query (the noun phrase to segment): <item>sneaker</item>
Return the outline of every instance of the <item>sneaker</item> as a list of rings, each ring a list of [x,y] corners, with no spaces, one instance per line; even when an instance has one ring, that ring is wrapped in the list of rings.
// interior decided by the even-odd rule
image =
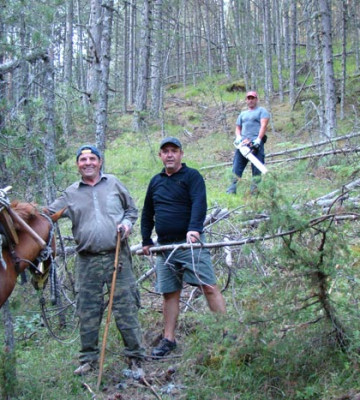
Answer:
[[[227,194],[236,194],[236,182],[235,182],[231,184],[226,191]]]
[[[155,357],[162,357],[164,356],[175,349],[177,345],[176,342],[177,341],[171,341],[165,338],[164,338],[160,341],[159,345],[152,350],[152,356]]]
[[[81,364],[74,372],[74,375],[81,375],[79,376],[85,375],[94,370],[94,364],[89,362]]]

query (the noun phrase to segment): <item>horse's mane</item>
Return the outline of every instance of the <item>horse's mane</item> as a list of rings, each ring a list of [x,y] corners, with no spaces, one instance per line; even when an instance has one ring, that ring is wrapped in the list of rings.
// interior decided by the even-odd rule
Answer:
[[[11,204],[11,208],[27,223],[37,216],[38,214],[37,204],[33,203],[25,203],[17,201],[13,201]]]

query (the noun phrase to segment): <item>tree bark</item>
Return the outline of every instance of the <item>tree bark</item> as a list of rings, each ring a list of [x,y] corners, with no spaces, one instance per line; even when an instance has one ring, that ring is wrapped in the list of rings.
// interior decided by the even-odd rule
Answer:
[[[297,77],[296,73],[297,51],[297,0],[290,0],[290,49],[291,53],[290,62],[290,72],[289,95],[289,102],[292,107],[295,103],[296,95],[296,87]]]
[[[73,63],[73,30],[74,8],[73,0],[66,0],[66,28],[65,37],[64,60],[64,82],[65,86],[64,91],[65,108],[63,116],[63,127],[65,138],[69,137],[72,131],[72,117],[71,98],[71,94]]]
[[[322,53],[324,77],[324,92],[326,108],[325,109],[325,129],[324,134],[330,138],[336,135],[336,99],[335,80],[333,62],[332,42],[331,19],[331,9],[330,4],[331,0],[319,0],[319,7],[321,15],[322,41]]]
[[[342,42],[342,55],[341,59],[342,73],[341,72],[342,77],[341,81],[340,102],[340,120],[344,119],[345,114],[344,113],[346,93],[346,83],[347,75],[346,71],[347,61],[347,53],[346,49],[347,45],[347,17],[348,13],[347,4],[344,0],[342,3],[341,17],[342,16],[341,20]]]
[[[270,19],[270,9],[271,9],[269,0],[265,0],[262,2],[263,6],[262,12],[263,20],[263,48],[264,70],[265,82],[264,84],[265,100],[268,105],[269,103],[270,97],[273,92],[272,67],[272,58],[271,41],[272,39],[270,31],[271,22]]]
[[[162,107],[163,64],[163,55],[162,14],[163,0],[155,0],[154,2],[152,16],[153,14],[153,25],[152,23],[153,32],[152,36],[153,40],[151,64],[151,105],[150,110],[153,117],[158,118]]]
[[[274,0],[275,27],[276,47],[277,64],[278,80],[278,90],[280,103],[284,101],[284,92],[283,71],[283,53],[282,49],[283,47],[282,43],[281,28],[281,23],[280,0]]]
[[[55,81],[54,83],[55,76],[54,67],[53,50],[49,48],[49,56],[45,61],[45,85],[43,93],[45,108],[45,115],[46,129],[44,137],[44,148],[45,170],[45,192],[46,204],[52,203],[56,197],[56,190],[53,178],[54,176],[56,164],[56,141],[55,118]]]
[[[102,22],[100,50],[100,61],[99,65],[100,69],[100,75],[98,99],[96,103],[96,114],[95,118],[96,126],[96,144],[104,156],[106,145],[106,138],[108,114],[108,97],[109,77],[111,53],[111,39],[114,4],[114,0],[107,0],[102,3],[103,10],[102,11]]]
[[[89,66],[87,82],[87,89],[88,99],[90,103],[95,104],[96,102],[96,98],[98,93],[101,76],[101,68],[100,64],[101,56],[101,45],[102,23],[102,13],[101,0],[91,0],[90,25],[88,32],[89,37],[88,56]]]
[[[142,10],[141,32],[139,52],[139,62],[137,74],[137,86],[136,93],[135,110],[133,122],[133,129],[138,132],[144,128],[145,124],[145,116],[144,114],[147,109],[147,102],[149,78],[149,73],[150,67],[149,63],[150,59],[150,4],[149,0],[144,0]]]
[[[221,55],[223,70],[228,80],[232,77],[231,76],[228,57],[228,47],[226,31],[225,26],[224,3],[224,0],[217,0],[219,1],[218,5],[219,9],[220,27],[221,52]]]

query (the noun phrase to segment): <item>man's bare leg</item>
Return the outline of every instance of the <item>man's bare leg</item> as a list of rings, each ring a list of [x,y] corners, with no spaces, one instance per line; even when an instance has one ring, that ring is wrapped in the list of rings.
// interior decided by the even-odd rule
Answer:
[[[181,291],[163,294],[163,307],[164,329],[164,335],[157,347],[152,350],[152,356],[156,358],[160,358],[166,355],[175,349],[177,345],[175,339],[175,330],[178,317],[179,313],[179,304]]]
[[[225,301],[220,290],[219,289],[217,285],[203,285],[200,287],[204,294],[207,300],[208,304],[209,307],[211,311],[225,314],[226,312],[226,308]]]
[[[163,306],[164,328],[164,338],[165,338],[171,341],[175,341],[175,330],[178,317],[179,313],[179,306],[181,290],[178,291],[164,294],[163,297]]]

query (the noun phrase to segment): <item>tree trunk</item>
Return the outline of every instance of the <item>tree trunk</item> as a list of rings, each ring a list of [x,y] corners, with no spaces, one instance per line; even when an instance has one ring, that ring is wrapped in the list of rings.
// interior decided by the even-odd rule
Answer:
[[[10,400],[14,397],[17,384],[16,369],[15,339],[14,334],[14,328],[13,319],[10,311],[9,302],[7,301],[3,304],[2,309],[4,328],[4,344],[3,351],[1,355],[2,371],[2,376],[0,377],[1,385],[1,389],[2,399],[6,400]]]
[[[67,0],[66,5],[66,27],[65,38],[64,61],[64,92],[65,108],[63,116],[63,127],[65,139],[69,137],[72,131],[72,118],[71,95],[72,76],[73,62],[73,30],[74,8],[73,0]]]
[[[324,91],[322,82],[323,82],[322,74],[323,72],[321,54],[321,44],[320,33],[318,27],[318,18],[314,22],[314,28],[315,50],[315,65],[316,71],[314,79],[315,81],[319,102],[318,109],[317,107],[317,112],[319,123],[319,129],[321,133],[324,129],[325,119]]]
[[[100,77],[98,98],[96,104],[96,113],[95,117],[96,127],[95,131],[96,133],[96,144],[102,154],[104,154],[106,146],[107,119],[108,113],[108,98],[109,76],[111,53],[111,39],[112,27],[114,4],[114,0],[107,0],[102,3],[103,11],[102,9],[103,18],[102,16],[101,42],[100,47],[101,51],[100,56],[100,63],[99,63],[101,75]]]
[[[149,79],[149,69],[150,47],[150,4],[149,0],[144,0],[142,12],[141,34],[139,52],[139,62],[137,74],[137,83],[135,107],[133,126],[134,130],[138,132],[144,128],[145,124],[145,116],[144,114],[147,109],[148,83]]]
[[[282,56],[283,58],[282,46],[281,25],[280,0],[274,0],[275,27],[276,46],[277,60],[278,83],[278,87],[279,99],[282,103],[284,99],[284,93],[283,70],[283,61]]]
[[[342,1],[342,16],[341,20],[342,40],[342,70],[341,89],[340,94],[341,98],[340,103],[340,119],[343,120],[344,118],[344,112],[346,93],[346,80],[347,76],[346,72],[347,60],[347,54],[346,50],[347,44],[347,17],[348,13],[346,1]]]
[[[221,51],[221,55],[223,70],[228,80],[232,77],[231,76],[228,57],[228,46],[226,32],[225,24],[224,5],[224,0],[219,0],[219,7],[220,29]]]
[[[263,18],[263,50],[264,68],[265,82],[264,84],[265,100],[268,105],[270,97],[273,91],[272,70],[271,43],[272,37],[271,39],[270,28],[271,24],[270,19],[270,4],[269,0],[265,0],[261,3],[263,4],[262,14]]]
[[[332,41],[331,22],[331,13],[330,0],[319,0],[319,7],[321,15],[322,41],[322,52],[324,75],[324,91],[326,108],[325,109],[325,114],[326,118],[325,123],[325,130],[324,134],[329,138],[335,137],[336,129],[336,98],[335,81],[333,63]]]
[[[181,31],[182,37],[182,43],[181,47],[182,55],[182,61],[181,65],[182,71],[182,82],[184,87],[186,86],[187,80],[187,63],[186,56],[187,46],[186,37],[187,29],[186,31],[187,19],[187,15],[186,0],[182,1],[183,18],[182,33]]]
[[[163,0],[155,0],[154,3],[152,15],[153,15],[153,22],[152,26],[153,28],[153,32],[152,36],[153,40],[151,64],[151,108],[150,110],[153,117],[159,118],[160,112],[162,105],[163,58],[163,50],[162,19],[162,14]]]
[[[89,66],[87,84],[87,92],[90,104],[96,104],[96,99],[98,92],[100,83],[101,75],[101,68],[100,63],[101,55],[102,13],[101,6],[102,0],[91,0],[91,14],[90,18],[89,41],[88,56]]]
[[[44,178],[45,182],[45,192],[46,204],[52,203],[56,197],[56,190],[53,178],[54,176],[56,164],[56,154],[55,150],[56,146],[55,112],[55,85],[54,81],[55,77],[53,53],[53,49],[49,49],[49,55],[45,62],[45,86],[43,94],[45,109],[45,128],[46,130],[44,136],[44,154],[45,164],[44,168],[45,176]]]
[[[128,26],[129,37],[128,52],[123,55],[128,58],[127,81],[127,93],[128,103],[132,105],[135,100],[134,90],[135,72],[135,66],[136,62],[135,58],[136,46],[136,15],[137,7],[136,0],[131,0],[129,8],[129,28]]]
[[[292,0],[284,0],[283,5],[283,32],[282,34],[284,42],[284,66],[285,68],[289,68],[290,62],[290,26],[289,9],[290,1]]]
[[[83,45],[84,37],[82,25],[81,20],[81,9],[80,0],[76,0],[77,7],[77,11],[78,33],[79,39],[77,43],[78,48],[77,67],[78,78],[77,79],[79,88],[82,94],[81,99],[82,97],[82,102],[84,109],[87,109],[88,103],[88,98],[86,95],[86,89],[87,85],[85,75],[85,71],[83,53]]]
[[[212,49],[211,42],[211,30],[210,11],[210,7],[207,3],[205,6],[205,25],[204,30],[205,28],[206,41],[207,63],[207,67],[208,75],[211,76],[213,71],[213,67],[212,52],[211,47]]]
[[[297,48],[297,4],[296,0],[290,0],[290,49],[291,53],[290,66],[290,71],[289,94],[289,102],[292,107],[294,106],[296,97],[296,83],[297,81],[296,70],[297,54],[296,56]]]

